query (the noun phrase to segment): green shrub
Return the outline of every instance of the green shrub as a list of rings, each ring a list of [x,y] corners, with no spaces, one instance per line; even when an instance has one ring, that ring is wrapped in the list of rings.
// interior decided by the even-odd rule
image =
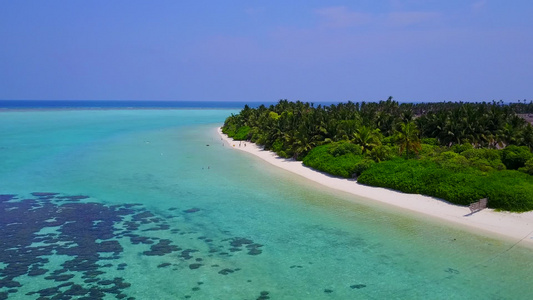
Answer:
[[[372,167],[375,163],[375,161],[370,159],[362,159],[362,160],[355,164],[352,176],[354,176],[356,177],[360,175],[365,171]]]
[[[508,169],[512,170],[516,170],[520,168],[525,166],[526,161],[533,158],[533,154],[530,151],[526,146],[522,146],[510,145],[503,149],[501,153],[502,153],[502,162]]]
[[[433,146],[437,146],[439,144],[437,138],[422,138],[421,141],[422,144],[431,145]]]
[[[524,167],[520,168],[519,167],[519,171],[523,172],[530,175],[533,175],[533,158],[526,161],[526,162]]]
[[[249,134],[251,129],[249,126],[242,126],[236,130],[233,136],[234,139],[237,140],[246,140],[249,138]]]
[[[474,158],[476,159],[469,160],[471,166],[484,172],[489,172],[494,170],[494,169],[491,165],[491,164],[487,159],[479,158]],[[505,168],[505,167],[502,163],[503,168]]]
[[[465,144],[459,144],[452,146],[451,150],[456,153],[461,153],[467,150],[473,149],[473,148],[472,144],[468,143],[463,143]]]
[[[429,157],[436,156],[438,155],[438,151],[440,148],[439,146],[428,144],[423,143],[421,146],[419,153],[418,152],[419,157]]]
[[[485,197],[486,195],[482,189],[483,181],[482,179],[484,178],[482,174],[452,172],[444,172],[443,180],[434,187],[434,192],[430,195],[438,197],[459,205],[467,205],[480,199]]]
[[[502,162],[500,158],[500,154],[498,150],[492,149],[470,149],[460,153],[469,161],[471,166],[475,168],[485,172],[497,170],[504,170],[505,166]]]
[[[443,152],[431,159],[433,161],[440,165],[443,168],[455,171],[461,171],[470,167],[469,161],[463,156],[455,152],[449,151],[445,151],[447,152]]]
[[[436,197],[461,205],[467,205],[482,198],[489,197],[488,205],[493,208],[512,211],[524,211],[533,210],[533,177],[517,171],[506,170],[497,172],[485,173],[476,170],[458,171],[453,171],[442,167],[437,163],[429,161],[396,159],[372,165],[358,177],[358,182],[369,185],[390,188],[404,192],[422,194]]]
[[[460,153],[460,154],[464,156],[468,159],[478,158],[482,158],[490,160],[499,160],[501,159],[499,151],[495,149],[491,149],[482,148],[478,149],[469,149]]]
[[[390,147],[386,145],[378,145],[371,150],[370,155],[370,156],[374,161],[379,162],[392,159],[394,156],[395,158],[394,153],[397,153]]]
[[[277,153],[279,155],[281,151],[282,153],[283,147],[283,141],[282,141],[278,139],[272,144],[271,150]]]
[[[335,145],[329,144],[314,147],[303,159],[303,164],[309,167],[334,175],[346,178],[350,178],[354,172],[355,166],[363,157],[350,152],[339,156],[335,156],[330,153],[330,149]]]
[[[489,207],[505,210],[519,212],[533,210],[533,177],[527,174],[513,170],[504,170],[506,171],[494,172],[489,174],[486,182],[483,188],[486,192],[487,196],[489,199]]]
[[[284,151],[280,151],[276,153],[279,154],[277,155],[283,158],[291,158],[291,155],[287,153]]]
[[[222,132],[227,135],[229,136],[227,137],[233,137],[235,135],[236,127],[235,125],[231,124],[230,125],[226,125],[222,127]]]
[[[347,141],[341,141],[339,142],[332,143],[329,147],[328,152],[332,155],[336,157],[347,154],[351,153],[356,155],[360,155],[362,154],[362,150],[361,146],[352,143]]]

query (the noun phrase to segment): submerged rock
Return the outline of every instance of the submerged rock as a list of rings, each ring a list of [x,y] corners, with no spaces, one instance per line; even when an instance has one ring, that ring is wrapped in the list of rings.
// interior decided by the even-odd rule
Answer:
[[[351,285],[350,288],[355,289],[360,289],[366,287],[366,285],[364,284],[354,284],[356,285]]]
[[[223,275],[227,275],[234,272],[232,269],[226,269],[228,268],[224,269],[218,272],[219,274]]]
[[[171,263],[164,263],[160,264],[156,267],[158,268],[162,268],[167,267],[171,265]]]

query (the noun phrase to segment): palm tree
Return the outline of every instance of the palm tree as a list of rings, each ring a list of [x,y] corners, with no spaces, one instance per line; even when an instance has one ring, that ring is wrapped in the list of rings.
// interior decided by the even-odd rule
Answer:
[[[419,131],[414,122],[412,121],[405,123],[400,123],[400,128],[397,134],[397,142],[400,147],[400,152],[406,151],[406,157],[409,158],[409,150],[413,150],[416,154],[421,149],[421,145],[419,137]]]
[[[513,144],[517,144],[519,137],[520,132],[515,129],[511,124],[507,123],[501,129],[497,131],[497,136],[500,141],[507,146]]]
[[[362,146],[363,152],[370,151],[375,147],[381,144],[381,134],[379,129],[373,129],[367,126],[361,126],[357,128],[353,136],[354,136],[353,142],[358,145]]]
[[[533,125],[529,124],[527,124],[522,130],[520,133],[520,141],[519,145],[527,146],[530,150],[531,151],[533,151]]]

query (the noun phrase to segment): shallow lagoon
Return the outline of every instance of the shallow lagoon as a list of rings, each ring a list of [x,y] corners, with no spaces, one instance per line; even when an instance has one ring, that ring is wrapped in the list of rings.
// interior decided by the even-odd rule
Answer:
[[[357,199],[355,203],[347,201],[350,196],[319,187],[249,155],[223,147],[214,130],[233,110],[68,110],[64,111],[25,111],[0,113],[0,194],[11,195],[0,198],[2,244],[0,266],[0,299],[31,299],[41,297],[124,299],[485,299],[529,299],[533,296],[532,285],[533,250],[513,247],[513,243],[484,237]]]

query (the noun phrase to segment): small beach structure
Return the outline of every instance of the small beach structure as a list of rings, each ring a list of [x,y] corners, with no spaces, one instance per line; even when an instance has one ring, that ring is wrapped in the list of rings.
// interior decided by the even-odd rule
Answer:
[[[471,213],[474,213],[482,210],[483,209],[487,208],[488,198],[483,198],[478,201],[470,204],[469,207]]]

